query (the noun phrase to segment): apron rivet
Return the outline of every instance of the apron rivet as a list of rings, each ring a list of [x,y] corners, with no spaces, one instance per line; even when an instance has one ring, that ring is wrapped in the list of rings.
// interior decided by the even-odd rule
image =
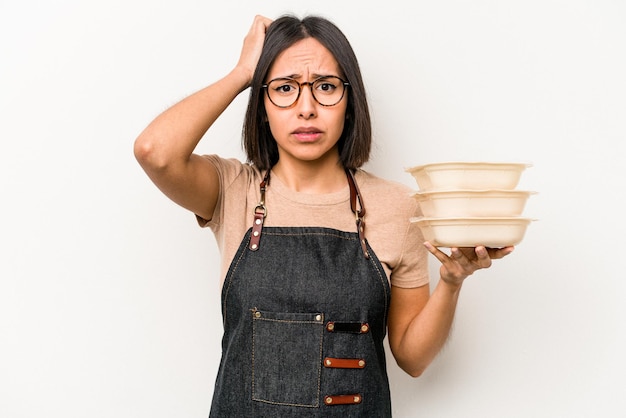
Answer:
[[[254,314],[256,318],[260,318],[261,317],[261,313],[257,311],[257,312],[254,313]]]
[[[360,360],[358,363],[360,367],[364,367],[365,366],[365,362],[364,360]]]
[[[255,220],[255,222],[257,225],[261,224],[261,220],[260,219],[256,219],[258,220]]]
[[[316,314],[316,318],[315,316],[316,321],[321,321],[322,317],[322,316],[318,314],[317,316]]]
[[[325,403],[328,404],[332,404],[333,400],[332,397],[328,396],[325,399]]]
[[[326,361],[326,365],[328,366],[332,365],[332,361],[328,359]]]
[[[355,396],[354,398],[354,402],[357,403],[361,402],[360,401],[360,397],[359,396]]]
[[[254,244],[250,247],[254,250],[258,248],[257,244]]]
[[[253,235],[256,237],[257,236],[259,236],[259,232],[258,231],[254,231]]]
[[[332,332],[334,329],[334,323],[330,322],[329,322],[326,327],[329,332]]]
[[[361,332],[364,333],[368,332],[369,328],[369,327],[367,324],[363,324],[361,327]]]

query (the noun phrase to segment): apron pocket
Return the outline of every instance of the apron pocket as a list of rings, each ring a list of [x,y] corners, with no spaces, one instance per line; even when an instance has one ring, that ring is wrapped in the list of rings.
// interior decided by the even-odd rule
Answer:
[[[319,407],[322,360],[322,346],[324,315],[320,313],[282,313],[261,311],[252,309],[253,329],[252,354],[252,400],[274,404],[307,407]]]

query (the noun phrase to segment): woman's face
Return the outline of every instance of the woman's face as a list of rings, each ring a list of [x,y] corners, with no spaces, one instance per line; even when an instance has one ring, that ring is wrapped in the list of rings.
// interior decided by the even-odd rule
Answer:
[[[315,100],[308,85],[303,85],[298,100],[292,107],[280,108],[274,105],[265,93],[265,107],[271,132],[278,145],[279,161],[284,162],[288,159],[295,163],[306,162],[338,162],[339,158],[337,143],[343,131],[348,97],[347,93],[335,106],[323,106]],[[279,78],[291,78],[300,83],[313,81],[323,76],[334,76],[343,78],[333,54],[314,38],[305,38],[282,52],[269,70],[266,82]]]

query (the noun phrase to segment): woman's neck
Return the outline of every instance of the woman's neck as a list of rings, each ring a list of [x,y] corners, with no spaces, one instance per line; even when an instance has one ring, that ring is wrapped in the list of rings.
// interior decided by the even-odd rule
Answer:
[[[294,191],[312,194],[321,194],[337,192],[343,189],[346,185],[347,181],[345,171],[340,161],[328,162],[302,162],[294,163],[289,160],[279,160],[272,169],[272,175],[279,177],[282,183],[290,189]]]

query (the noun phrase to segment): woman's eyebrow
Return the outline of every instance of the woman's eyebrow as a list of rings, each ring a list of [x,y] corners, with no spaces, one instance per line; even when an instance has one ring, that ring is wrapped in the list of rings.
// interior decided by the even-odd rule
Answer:
[[[321,74],[315,73],[310,75],[315,79],[313,80],[326,77],[339,77],[339,76],[333,73],[329,73]]]
[[[288,75],[282,75],[275,77],[271,78],[272,80],[277,79],[297,79],[302,78],[302,75],[300,74],[292,74]]]
[[[323,74],[317,73],[312,73],[311,75],[310,73],[311,81],[312,81],[316,80],[320,78],[329,77],[339,77],[339,76],[332,73],[327,73]],[[293,79],[297,80],[303,78],[302,74],[289,74],[291,75],[287,75],[271,78],[274,79]]]

